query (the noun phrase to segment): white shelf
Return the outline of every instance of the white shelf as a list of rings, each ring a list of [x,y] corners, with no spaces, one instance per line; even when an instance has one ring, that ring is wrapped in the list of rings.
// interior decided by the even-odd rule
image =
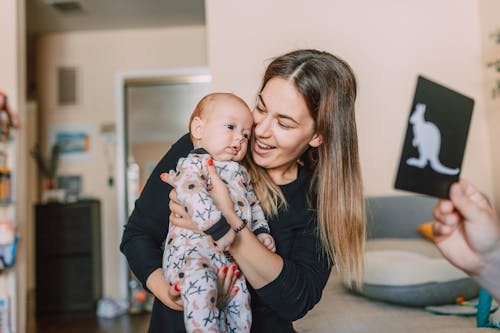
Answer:
[[[16,179],[15,174],[16,148],[15,133],[12,134],[12,139],[6,142],[0,142],[0,151],[6,160],[0,162],[0,163],[6,163],[0,167],[6,167],[11,170],[10,185],[10,197],[12,201],[8,202],[0,202],[0,222],[5,221],[10,221],[15,227],[17,226],[16,211],[16,204],[14,199],[16,198],[15,183]],[[10,329],[7,333],[16,333],[16,307],[17,273],[14,265],[13,267],[7,268],[1,271],[0,276],[0,296],[5,298],[7,301],[6,306],[8,307],[9,319],[8,326]],[[0,331],[4,332],[5,327],[0,327]]]

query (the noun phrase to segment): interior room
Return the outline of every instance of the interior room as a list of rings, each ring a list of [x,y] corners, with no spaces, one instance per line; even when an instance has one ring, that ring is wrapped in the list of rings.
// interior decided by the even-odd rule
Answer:
[[[253,109],[265,67],[274,57],[295,49],[316,49],[331,52],[350,62],[358,83],[356,117],[364,194],[368,201],[368,240],[405,239],[404,245],[372,242],[367,248],[412,249],[433,246],[417,229],[434,218],[430,215],[437,199],[393,188],[419,74],[475,100],[460,176],[475,184],[500,212],[500,152],[495,143],[500,141],[500,100],[496,91],[500,74],[488,64],[500,60],[500,4],[497,0],[404,2],[395,0],[373,2],[365,0],[264,1],[199,0],[185,1],[135,0],[0,0],[0,91],[6,94],[13,118],[10,134],[0,140],[0,163],[10,188],[5,201],[0,201],[0,233],[13,235],[2,252],[15,250],[15,257],[0,272],[0,332],[147,332],[151,299],[131,272],[119,248],[124,226],[154,166],[178,138],[188,132],[188,119],[197,101],[209,91],[225,91],[239,95]],[[406,328],[416,332],[476,332],[475,317],[439,316],[423,308],[430,303],[413,304],[408,295],[394,295],[394,290],[358,295],[347,290],[333,271],[320,303],[293,326],[300,332],[399,332]],[[439,285],[439,290],[452,290],[477,298],[478,288],[447,265],[445,276],[458,284]],[[420,297],[430,291],[412,290]],[[404,268],[390,266],[391,273]]]

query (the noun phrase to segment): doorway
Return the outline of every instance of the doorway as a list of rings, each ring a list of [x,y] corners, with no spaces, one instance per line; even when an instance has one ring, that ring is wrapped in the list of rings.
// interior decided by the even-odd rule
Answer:
[[[134,207],[134,202],[139,195],[150,174],[160,159],[177,140],[188,131],[188,122],[191,114],[199,100],[209,92],[211,77],[206,68],[192,68],[150,73],[123,73],[118,76],[117,85],[118,104],[117,109],[117,151],[116,149],[118,206],[119,226],[119,233],[120,239],[123,232],[123,227]],[[125,258],[121,255],[120,276],[120,292],[122,297],[128,297],[130,274]]]

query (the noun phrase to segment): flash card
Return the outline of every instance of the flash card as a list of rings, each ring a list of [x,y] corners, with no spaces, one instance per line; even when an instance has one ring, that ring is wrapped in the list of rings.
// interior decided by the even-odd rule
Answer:
[[[454,182],[458,181],[460,174],[474,102],[474,100],[457,92],[419,76],[415,93],[409,116],[408,124],[395,184],[395,188],[442,198],[449,198],[449,189]]]

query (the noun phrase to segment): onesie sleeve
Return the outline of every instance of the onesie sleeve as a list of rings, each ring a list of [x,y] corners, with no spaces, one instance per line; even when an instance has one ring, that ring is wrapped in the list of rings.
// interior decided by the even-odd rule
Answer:
[[[246,197],[249,203],[251,208],[251,212],[252,220],[250,226],[252,232],[256,235],[263,233],[271,233],[263,210],[258,201],[253,188],[251,181],[250,175],[245,167],[241,166],[244,184],[246,188]]]
[[[256,290],[263,303],[274,310],[282,317],[288,320],[293,321],[301,318],[319,302],[324,288],[330,275],[331,267],[322,248],[316,229],[311,224],[305,231],[297,236],[290,254],[287,259],[284,259],[284,265],[282,271],[276,279],[265,286]]]
[[[208,173],[206,167],[204,166],[209,155],[190,154],[187,158],[183,159],[178,163],[176,173],[171,173],[174,177],[174,181],[176,189],[176,193],[179,200],[184,206],[185,211],[200,230],[211,236],[216,241],[226,234],[229,230],[230,226],[217,208],[207,190]],[[206,158],[200,157],[201,156],[206,156]]]
[[[162,267],[162,258],[163,250],[162,245],[167,236],[168,230],[170,210],[168,206],[169,202],[169,193],[172,187],[160,180],[160,174],[175,168],[179,158],[187,156],[193,147],[188,134],[186,134],[174,144],[158,163],[146,183],[138,199],[136,200],[134,209],[125,226],[120,246],[120,250],[126,257],[129,265],[132,271],[145,287],[147,279],[153,271]]]

